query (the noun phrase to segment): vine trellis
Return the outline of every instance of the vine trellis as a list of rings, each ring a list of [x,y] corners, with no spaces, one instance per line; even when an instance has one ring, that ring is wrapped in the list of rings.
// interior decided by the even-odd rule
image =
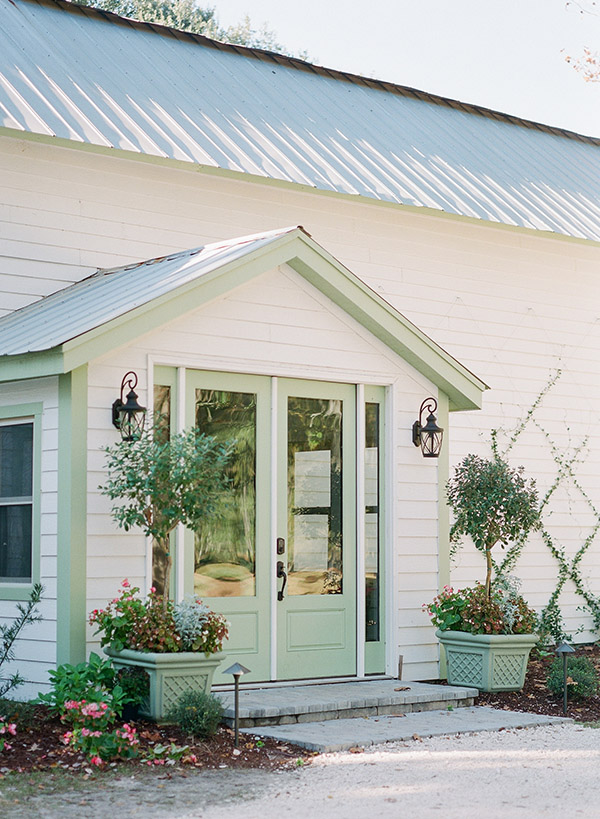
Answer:
[[[600,531],[600,511],[582,485],[575,472],[576,465],[581,462],[588,442],[588,436],[584,437],[577,447],[569,452],[561,451],[534,415],[543,400],[562,375],[562,370],[557,370],[537,396],[531,407],[510,435],[504,447],[500,447],[499,438],[501,430],[495,428],[491,433],[491,448],[494,456],[504,458],[510,453],[519,438],[530,424],[536,427],[546,440],[557,468],[555,479],[542,498],[540,504],[542,515],[542,540],[558,564],[557,584],[540,616],[540,631],[558,641],[568,636],[565,631],[563,619],[558,602],[561,593],[567,581],[572,581],[576,592],[584,602],[583,608],[589,612],[594,622],[594,630],[600,633],[600,597],[595,595],[586,587],[581,570],[581,561]],[[548,530],[544,522],[544,510],[549,510],[549,505],[558,488],[568,482],[577,490],[593,517],[593,525],[588,535],[572,557],[568,556],[565,549]],[[525,539],[512,545],[507,551],[502,561],[494,564],[497,575],[508,574],[514,567],[525,545]]]

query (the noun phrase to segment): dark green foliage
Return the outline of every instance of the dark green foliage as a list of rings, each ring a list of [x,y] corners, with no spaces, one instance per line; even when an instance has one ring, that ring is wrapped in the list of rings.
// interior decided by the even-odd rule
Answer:
[[[49,672],[52,687],[51,691],[45,694],[39,694],[35,702],[47,705],[55,713],[62,716],[65,712],[65,703],[69,701],[105,702],[113,711],[120,713],[123,705],[128,699],[118,681],[115,670],[109,660],[104,660],[94,653],[90,653],[89,661],[75,665],[64,664]]]
[[[167,714],[167,721],[175,723],[186,733],[200,739],[205,739],[214,735],[222,719],[223,707],[220,700],[214,696],[198,690],[184,693],[179,699],[176,704]]]
[[[170,534],[180,522],[193,531],[198,531],[203,520],[220,513],[220,501],[229,484],[226,469],[232,454],[232,447],[217,442],[214,438],[199,433],[196,428],[165,438],[161,425],[156,425],[134,442],[122,441],[106,449],[108,477],[106,482],[101,488],[102,492],[117,503],[111,511],[117,524],[127,531],[133,527],[140,527],[146,536],[154,538],[166,555],[164,606],[166,611],[172,560],[170,552]]]
[[[41,621],[43,619],[36,608],[41,599],[44,587],[37,583],[33,585],[28,601],[24,604],[20,602],[16,604],[18,615],[11,624],[0,625],[0,668],[14,660],[14,653],[13,646],[20,633],[25,626]],[[0,698],[4,698],[9,691],[21,685],[25,681],[17,671],[9,677],[0,676]]]
[[[587,656],[569,657],[567,668],[567,694],[569,699],[578,700],[586,699],[597,695],[600,689],[600,683],[597,671],[593,663]],[[563,696],[563,687],[564,675],[562,658],[558,658],[551,664],[547,678],[547,686],[550,692],[557,696]]]
[[[17,701],[4,698],[0,698],[0,722],[16,723],[18,731],[27,731],[34,725],[35,719],[35,707],[33,703]]]
[[[533,480],[525,481],[522,467],[514,469],[498,456],[488,460],[472,454],[464,458],[447,484],[447,499],[455,517],[450,533],[451,542],[459,542],[465,536],[469,536],[477,549],[483,552],[486,558],[487,570],[485,588],[489,597],[490,591],[492,563],[491,550],[498,543],[504,546],[524,540],[531,530],[540,528],[540,513],[537,490]]]
[[[134,706],[138,706],[144,702],[149,695],[150,682],[148,673],[142,668],[133,666],[129,666],[118,670],[116,679],[122,690],[127,702]]]

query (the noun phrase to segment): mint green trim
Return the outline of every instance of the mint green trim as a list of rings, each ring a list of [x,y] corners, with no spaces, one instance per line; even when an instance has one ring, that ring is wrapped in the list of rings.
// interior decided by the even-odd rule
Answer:
[[[366,674],[385,673],[387,621],[386,615],[387,607],[385,578],[386,574],[386,563],[387,545],[385,541],[386,533],[388,490],[385,479],[386,473],[386,460],[391,454],[386,451],[386,408],[385,404],[386,388],[366,385],[364,389],[364,403],[376,403],[380,406],[379,423],[379,468],[378,472],[379,484],[379,545],[379,605],[380,637],[378,641],[365,642],[364,657],[364,669]]]
[[[56,375],[64,372],[63,365],[63,357],[59,347],[52,350],[26,354],[0,357],[0,382],[18,381],[35,378]]]
[[[166,386],[170,388],[170,411],[169,424],[170,434],[173,435],[177,433],[178,406],[180,399],[178,392],[177,368],[172,366],[158,365],[154,365],[154,382],[153,387],[158,386]],[[170,544],[170,550],[172,558],[172,568],[170,577],[169,592],[170,599],[174,599],[176,594],[177,578],[177,566],[176,533],[172,531],[169,538]],[[152,388],[152,410],[154,407],[154,391]],[[152,575],[153,573],[153,555],[152,557]]]
[[[86,648],[87,583],[86,578],[87,497],[87,367],[81,367],[69,373],[59,377],[58,482],[57,635],[57,664],[82,662],[85,658]]]
[[[480,409],[483,392],[488,386],[474,375],[334,258],[307,236],[302,236],[302,240],[309,248],[298,257],[287,260],[290,266],[422,374],[448,395],[451,409]],[[338,272],[338,276],[332,275],[332,267]]]
[[[448,398],[443,393],[439,393],[437,397],[438,406],[437,411],[438,425],[444,429],[444,440],[440,454],[437,460],[438,478],[438,589],[440,592],[444,586],[450,583],[450,522],[449,509],[446,497],[446,485],[449,478],[449,451],[450,447]],[[446,672],[446,656],[445,652],[440,652],[440,678],[445,678]]]
[[[42,422],[43,404],[39,402],[31,403],[7,405],[0,407],[0,420],[13,420],[17,423],[25,423],[31,419],[33,423],[33,463],[32,486],[32,574],[31,581],[23,583],[0,582],[0,600],[13,601],[20,601],[27,600],[31,592],[33,584],[40,581],[40,521],[41,499],[41,460],[42,438]]]
[[[437,397],[438,406],[437,413],[438,424],[444,431],[444,439],[442,448],[437,462],[438,476],[438,563],[439,589],[450,582],[450,551],[449,532],[450,528],[449,511],[446,496],[446,485],[449,478],[449,421],[448,398],[441,392]]]
[[[215,299],[261,274],[282,264],[287,264],[340,307],[449,396],[451,410],[479,409],[486,385],[403,316],[320,246],[302,228],[296,228],[260,247],[182,286],[81,335],[49,353],[59,354],[62,348],[62,364],[56,360],[57,371],[69,371],[119,346],[127,344],[154,327],[158,327]],[[14,357],[6,356],[0,366],[0,373],[6,368],[15,374],[8,365]]]
[[[342,492],[343,539],[342,594],[300,595],[289,594],[289,584],[283,600],[275,602],[277,615],[277,679],[283,680],[355,675],[357,668],[356,645],[356,611],[357,589],[356,554],[356,390],[355,385],[280,378],[278,383],[278,465],[277,536],[286,539],[286,553],[278,558],[287,566],[289,545],[288,520],[288,398],[293,397],[343,400],[342,431],[343,473]],[[331,619],[325,621],[343,625],[333,639],[340,642],[326,647],[327,636],[315,624],[323,617]],[[292,645],[300,630],[306,642],[299,646]]]

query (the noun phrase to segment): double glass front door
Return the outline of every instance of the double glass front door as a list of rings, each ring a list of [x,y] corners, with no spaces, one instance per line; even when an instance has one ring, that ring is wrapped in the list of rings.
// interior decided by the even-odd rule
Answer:
[[[230,488],[223,496],[218,511],[196,534],[186,532],[184,586],[228,618],[231,636],[226,645],[227,661],[244,663],[253,673],[244,680],[294,679],[354,675],[357,667],[357,482],[356,387],[349,385],[197,371],[186,371],[186,423],[234,448],[229,468]],[[374,541],[373,512],[379,515],[373,487],[379,485],[377,446],[365,449],[364,462],[369,488],[367,551],[378,553],[377,534]],[[367,608],[373,618],[373,577],[367,584]]]

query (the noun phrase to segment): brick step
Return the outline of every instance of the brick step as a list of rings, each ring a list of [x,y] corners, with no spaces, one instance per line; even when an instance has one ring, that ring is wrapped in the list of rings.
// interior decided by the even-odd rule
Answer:
[[[465,687],[439,685],[386,679],[387,680],[352,681],[340,683],[302,684],[289,686],[240,689],[240,727],[246,728],[364,717],[449,709],[472,706],[478,693],[477,689]],[[231,726],[234,720],[234,692],[213,692],[222,700],[224,707],[224,721]]]

